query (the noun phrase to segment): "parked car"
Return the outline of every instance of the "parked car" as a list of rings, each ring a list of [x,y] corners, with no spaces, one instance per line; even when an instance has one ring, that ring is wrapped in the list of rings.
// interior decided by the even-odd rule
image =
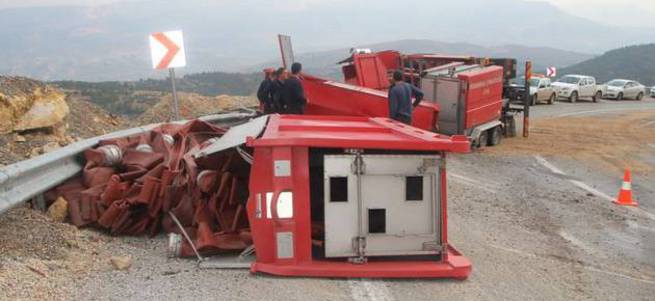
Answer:
[[[534,77],[530,79],[530,90],[531,100],[530,105],[534,105],[537,103],[544,101],[549,104],[553,104],[557,97],[557,94],[551,84],[551,80],[546,77]]]
[[[622,79],[615,79],[610,81],[606,84],[607,88],[606,89],[605,98],[619,100],[630,98],[638,100],[641,100],[646,93],[646,87],[643,85],[635,81]]]
[[[600,87],[597,87],[595,78],[590,76],[580,75],[566,75],[551,84],[557,93],[558,98],[568,99],[572,103],[574,103],[581,98],[589,98],[596,102],[603,96],[602,91]]]

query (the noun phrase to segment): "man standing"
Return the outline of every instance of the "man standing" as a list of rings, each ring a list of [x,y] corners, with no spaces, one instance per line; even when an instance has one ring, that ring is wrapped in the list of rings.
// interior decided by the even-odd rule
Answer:
[[[273,86],[274,73],[274,69],[268,68],[264,70],[265,76],[264,80],[260,84],[257,93],[257,97],[260,103],[260,110],[265,114],[269,114],[275,111],[272,97],[271,90]]]
[[[424,95],[422,91],[413,85],[403,81],[403,75],[400,70],[396,70],[393,74],[392,81],[392,86],[390,87],[388,96],[389,100],[389,118],[396,120],[409,125],[412,125],[412,112],[414,107],[418,106]],[[411,97],[415,97],[415,101],[412,103]]]
[[[307,102],[302,84],[300,80],[300,74],[302,70],[302,65],[296,62],[292,64],[291,69],[291,76],[285,81],[282,95],[283,97],[283,102],[286,107],[286,113],[291,114],[304,114],[305,107]]]
[[[286,107],[283,99],[283,95],[285,83],[287,75],[286,69],[280,66],[274,73],[274,78],[271,86],[270,93],[272,101],[274,108],[274,113],[282,114],[286,112]]]

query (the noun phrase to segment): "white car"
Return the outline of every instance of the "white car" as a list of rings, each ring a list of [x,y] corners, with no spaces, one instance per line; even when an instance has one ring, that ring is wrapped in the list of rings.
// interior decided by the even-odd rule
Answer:
[[[568,99],[571,103],[575,103],[579,98],[591,98],[595,103],[603,96],[601,88],[596,85],[596,82],[594,77],[582,75],[566,75],[551,84],[553,85],[557,94],[558,98]]]
[[[643,85],[635,81],[622,79],[615,79],[610,81],[606,85],[606,89],[605,98],[619,100],[630,98],[638,100],[641,100],[646,93],[646,87]]]
[[[541,102],[546,102],[549,104],[553,104],[557,97],[557,95],[554,89],[551,85],[550,79],[545,77],[532,77],[530,80],[530,90],[531,100],[530,105],[534,105]]]

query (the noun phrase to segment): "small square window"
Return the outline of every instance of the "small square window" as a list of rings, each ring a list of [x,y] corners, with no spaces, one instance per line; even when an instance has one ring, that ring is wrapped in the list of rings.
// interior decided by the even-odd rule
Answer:
[[[368,233],[386,233],[386,209],[368,209]]]
[[[330,180],[330,202],[348,202],[348,177],[331,177]]]
[[[408,201],[423,201],[423,176],[410,176],[405,179],[405,191],[406,197],[404,198]]]

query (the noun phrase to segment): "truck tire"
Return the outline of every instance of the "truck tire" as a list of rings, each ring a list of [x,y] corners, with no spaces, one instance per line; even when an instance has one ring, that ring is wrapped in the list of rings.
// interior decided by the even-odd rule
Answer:
[[[556,94],[554,92],[550,97],[548,101],[549,106],[550,105],[554,104],[556,98]]]
[[[495,128],[488,130],[489,134],[488,146],[494,146],[500,144],[500,143],[502,139],[502,130],[500,126],[495,127]]]
[[[641,101],[643,98],[643,94],[641,91],[637,96],[636,100]]]
[[[597,91],[593,98],[593,102],[598,102],[602,97],[602,93],[601,91]]]
[[[574,91],[569,98],[569,101],[572,103],[576,103],[578,99],[578,93],[575,91]]]
[[[617,96],[616,100],[618,101],[623,99],[623,94],[621,91]]]

